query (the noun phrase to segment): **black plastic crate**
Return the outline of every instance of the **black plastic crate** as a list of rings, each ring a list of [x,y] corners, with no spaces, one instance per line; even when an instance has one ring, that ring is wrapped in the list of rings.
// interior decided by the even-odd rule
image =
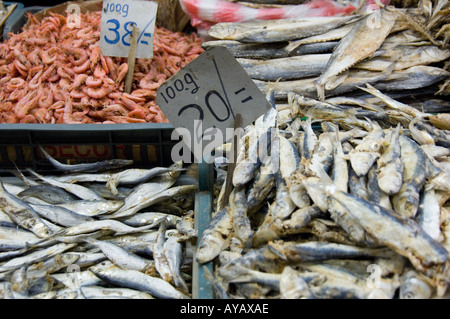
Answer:
[[[22,29],[26,22],[26,13],[29,12],[34,14],[49,7],[40,6],[24,7],[23,3],[9,2],[4,2],[5,5],[9,5],[15,3],[17,4],[17,6],[13,13],[9,16],[4,25],[3,30],[3,40],[9,39],[8,35],[10,32],[14,33],[18,33],[22,31]]]
[[[171,156],[172,147],[179,141],[170,139],[174,127],[170,124],[151,123],[145,124],[134,124],[82,124],[78,125],[56,124],[0,124],[0,172],[5,172],[16,167],[20,169],[31,168],[38,171],[53,171],[54,167],[46,159],[39,148],[40,144],[52,156],[62,163],[73,163],[92,162],[110,159],[132,159],[135,167],[142,167],[167,166],[173,163]]]

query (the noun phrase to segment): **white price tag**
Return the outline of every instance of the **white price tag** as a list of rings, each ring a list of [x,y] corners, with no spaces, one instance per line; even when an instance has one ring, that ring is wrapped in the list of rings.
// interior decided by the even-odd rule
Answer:
[[[151,1],[125,0],[104,0],[103,4],[101,26],[100,47],[103,55],[107,56],[128,57],[130,48],[131,37],[134,24],[139,30],[139,36],[137,41],[136,58],[153,58],[153,42],[158,3]]]

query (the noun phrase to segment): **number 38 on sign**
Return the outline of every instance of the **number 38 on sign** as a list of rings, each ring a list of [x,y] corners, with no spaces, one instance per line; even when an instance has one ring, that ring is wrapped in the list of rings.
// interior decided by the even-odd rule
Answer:
[[[103,4],[101,26],[100,47],[104,56],[128,57],[131,43],[131,37],[134,25],[138,28],[139,34],[137,41],[136,58],[153,58],[153,42],[158,3],[151,1],[129,0],[104,0]]]

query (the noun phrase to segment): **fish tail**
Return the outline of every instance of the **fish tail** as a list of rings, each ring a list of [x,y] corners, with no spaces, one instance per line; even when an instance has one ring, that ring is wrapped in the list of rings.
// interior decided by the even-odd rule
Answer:
[[[315,85],[317,92],[318,97],[320,101],[324,101],[325,99],[325,88],[324,84],[318,83],[315,84]]]

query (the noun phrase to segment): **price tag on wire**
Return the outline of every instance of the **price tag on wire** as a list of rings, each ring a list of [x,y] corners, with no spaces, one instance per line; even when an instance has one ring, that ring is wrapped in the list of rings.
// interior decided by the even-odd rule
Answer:
[[[157,103],[174,127],[188,129],[194,137],[199,135],[198,127],[201,123],[203,129],[219,129],[224,137],[227,129],[233,128],[236,114],[241,113],[243,126],[250,124],[269,109],[270,105],[266,98],[232,54],[224,47],[216,47],[207,50],[197,58],[175,74],[158,88],[157,97]]]
[[[133,26],[137,27],[139,31],[137,42],[136,54],[136,58],[153,58],[153,43],[158,3],[151,1],[129,0],[104,0],[103,3],[101,26],[100,47],[103,55],[107,56],[128,57],[130,49]]]

